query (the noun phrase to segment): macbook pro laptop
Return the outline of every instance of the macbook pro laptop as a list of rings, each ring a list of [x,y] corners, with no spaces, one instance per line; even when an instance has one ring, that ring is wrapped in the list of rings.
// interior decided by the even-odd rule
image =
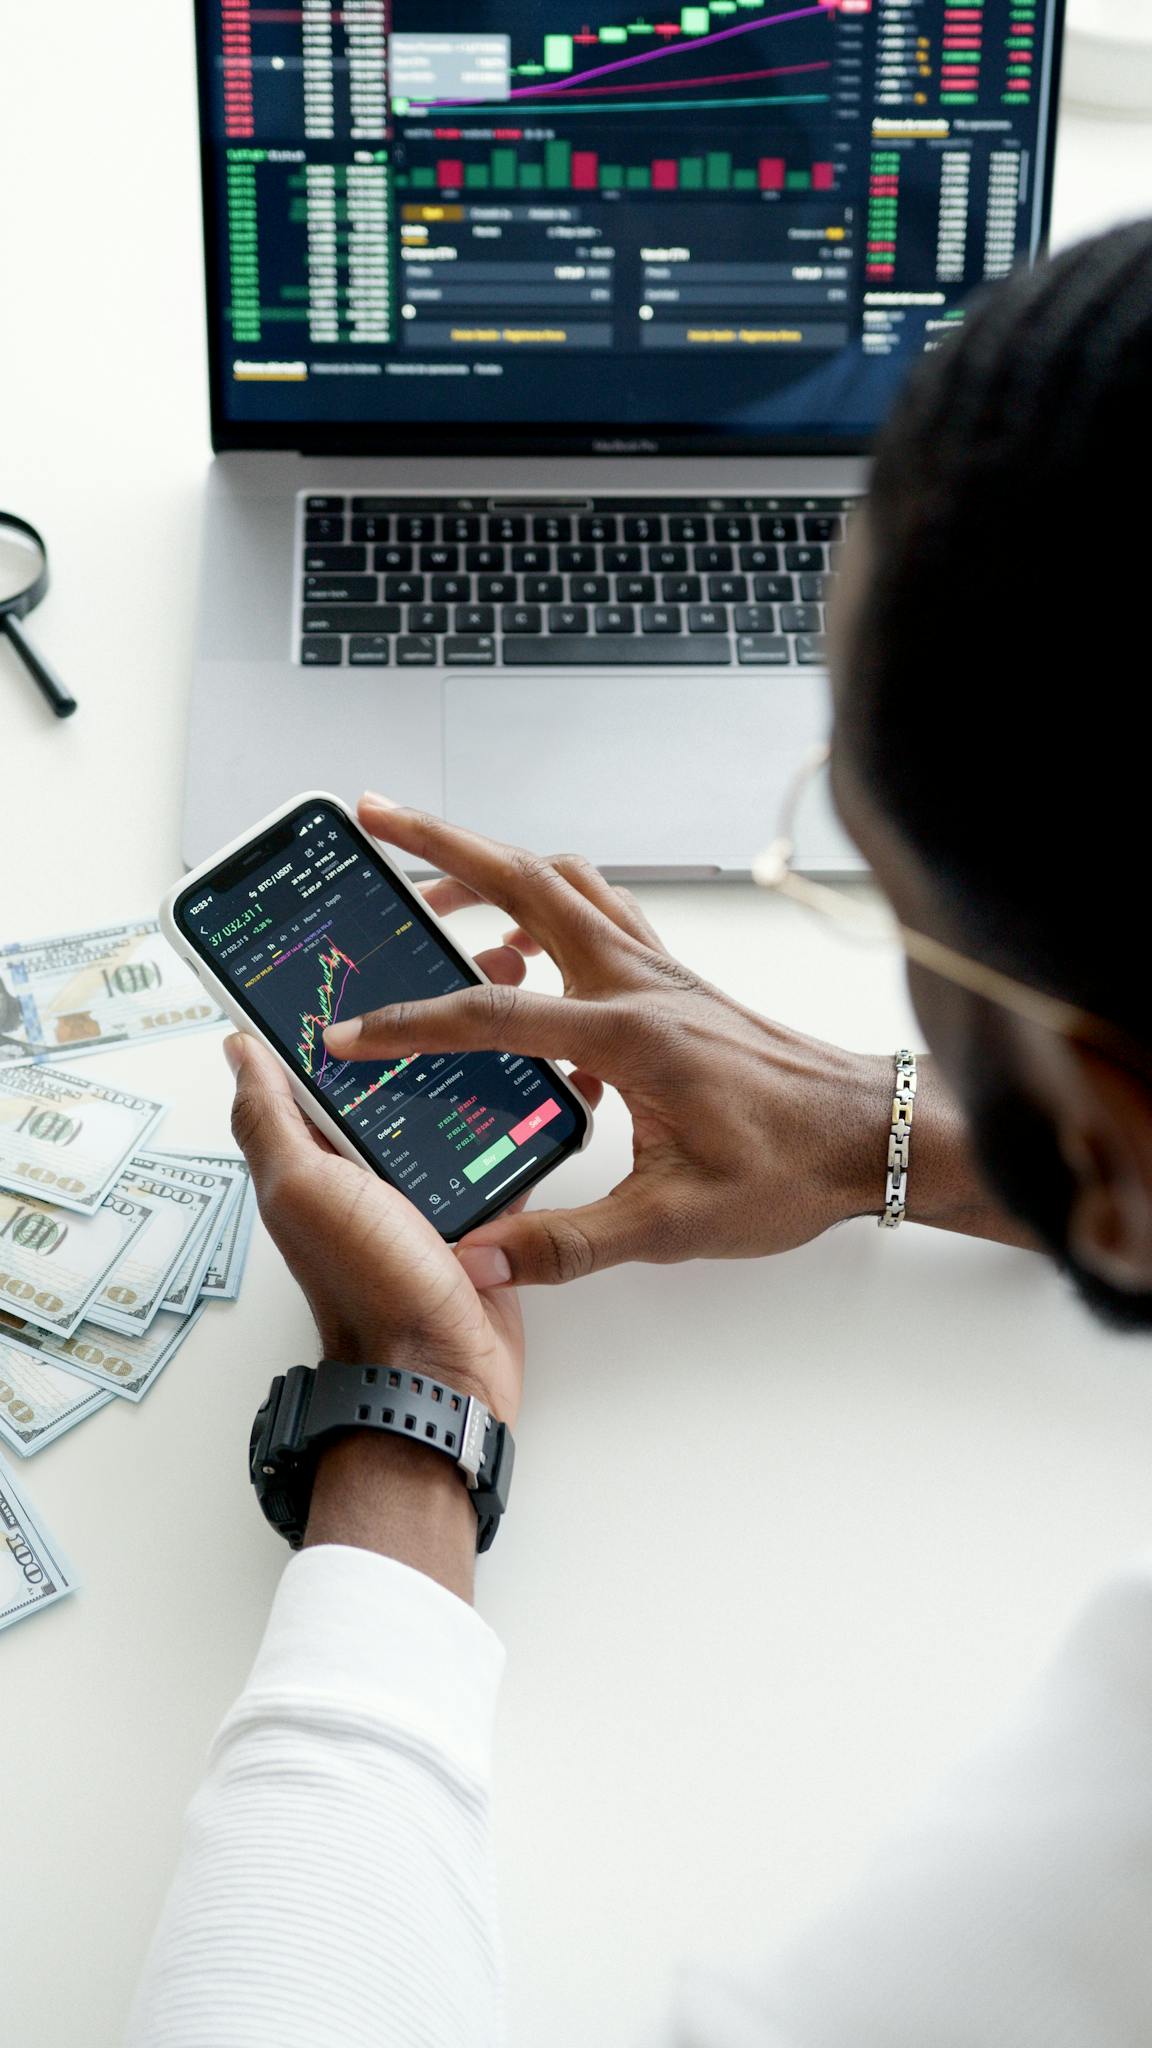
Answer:
[[[1042,247],[1050,201],[1063,0],[715,0],[654,11],[616,0],[449,0],[197,0],[213,460],[206,497],[199,635],[189,733],[184,853],[194,863],[298,788],[374,789],[542,851],[578,849],[615,876],[743,874],[772,830],[785,779],[826,724],[825,604],[876,426],[909,365],[957,326],[970,292]],[[829,817],[803,852],[810,868],[849,867],[854,857]]]

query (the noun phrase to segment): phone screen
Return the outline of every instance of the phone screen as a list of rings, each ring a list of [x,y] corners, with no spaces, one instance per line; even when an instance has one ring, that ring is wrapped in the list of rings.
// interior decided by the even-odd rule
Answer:
[[[587,1114],[557,1074],[528,1057],[502,1052],[414,1055],[384,1063],[341,1060],[329,1055],[322,1036],[325,1025],[389,1003],[434,997],[478,983],[482,978],[449,948],[419,901],[394,876],[337,809],[315,799],[181,895],[175,913],[179,927],[369,1162],[431,1219],[446,1238],[454,1239],[516,1198],[583,1140]]]

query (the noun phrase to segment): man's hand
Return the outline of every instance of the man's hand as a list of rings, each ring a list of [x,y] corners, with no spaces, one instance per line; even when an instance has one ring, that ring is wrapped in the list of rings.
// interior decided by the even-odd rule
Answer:
[[[251,1169],[262,1218],[312,1308],[324,1356],[351,1363],[421,1365],[459,1391],[477,1394],[499,1419],[514,1423],[521,1395],[523,1344],[518,1300],[511,1290],[479,1296],[455,1255],[413,1204],[370,1172],[337,1155],[298,1109],[280,1066],[258,1041],[247,1035],[227,1039],[225,1048],[237,1077],[232,1128]]]
[[[563,974],[563,999],[523,992],[505,984],[393,1007],[328,1028],[330,1051],[356,1060],[414,1052],[503,1049],[574,1062],[573,1080],[595,1102],[605,1081],[622,1093],[633,1120],[634,1170],[607,1198],[575,1211],[541,1211],[499,1218],[472,1233],[459,1256],[478,1284],[565,1281],[620,1262],[759,1255],[799,1245],[844,1217],[881,1206],[892,1085],[890,1060],[854,1055],[775,1026],[715,989],[668,955],[633,899],[575,856],[542,859],[367,797],[359,808],[366,829],[450,876],[424,892],[442,915],[479,901],[498,904],[516,921],[506,943],[522,955],[547,950]]]

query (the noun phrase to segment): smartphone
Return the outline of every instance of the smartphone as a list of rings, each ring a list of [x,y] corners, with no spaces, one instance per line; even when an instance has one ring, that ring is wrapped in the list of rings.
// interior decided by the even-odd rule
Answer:
[[[485,982],[486,977],[340,800],[326,793],[307,793],[286,804],[192,872],[170,892],[160,911],[164,933],[237,1025],[260,1036],[285,1068],[300,1106],[340,1153],[372,1170],[406,1195],[451,1243],[531,1189],[589,1139],[592,1112],[569,1080],[550,1062],[508,1052],[418,1053],[388,1062],[340,1060],[327,1053],[324,1026],[392,1002],[426,999]]]

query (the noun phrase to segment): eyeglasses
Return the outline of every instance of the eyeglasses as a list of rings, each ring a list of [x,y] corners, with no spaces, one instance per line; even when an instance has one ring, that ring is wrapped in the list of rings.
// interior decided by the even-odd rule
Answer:
[[[1103,1018],[1018,980],[900,922],[889,906],[864,903],[845,890],[796,871],[796,820],[803,802],[829,768],[831,747],[823,743],[806,755],[786,793],[776,839],[752,864],[753,882],[833,921],[841,932],[863,941],[900,943],[907,957],[945,981],[992,1002],[1029,1023],[1104,1053],[1108,1058],[1146,1078],[1152,1073],[1152,1054],[1146,1046]]]

